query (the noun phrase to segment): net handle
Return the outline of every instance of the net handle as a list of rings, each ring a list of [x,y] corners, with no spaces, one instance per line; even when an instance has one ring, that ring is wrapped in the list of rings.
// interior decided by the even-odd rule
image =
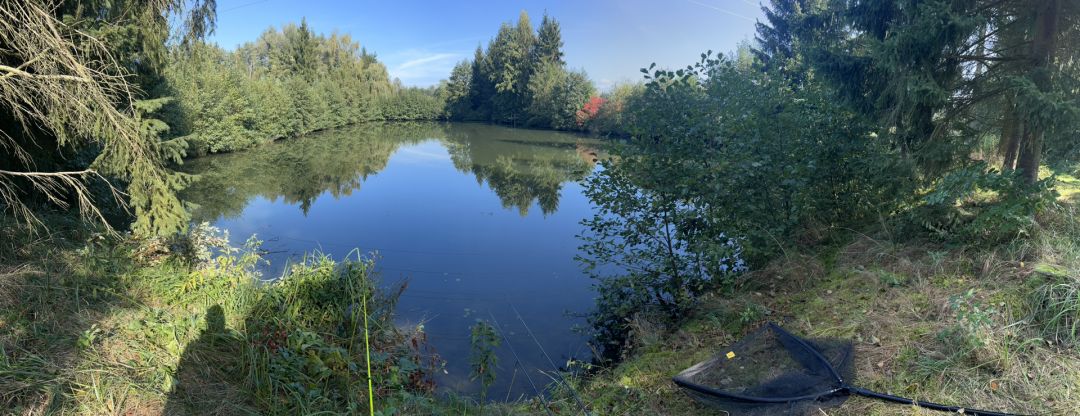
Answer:
[[[952,406],[918,400],[882,393],[872,391],[852,386],[845,386],[846,390],[850,393],[865,397],[891,402],[916,406],[933,410],[957,413],[961,413],[966,415],[985,416],[1023,416],[1018,414],[1000,412],[966,408],[961,406]]]

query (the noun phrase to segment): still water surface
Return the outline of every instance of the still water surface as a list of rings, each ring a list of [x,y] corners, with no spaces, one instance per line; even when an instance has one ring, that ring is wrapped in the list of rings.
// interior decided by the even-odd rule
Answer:
[[[497,382],[488,395],[498,399],[534,394],[522,372],[526,370],[537,383],[551,381],[539,372],[552,370],[540,347],[561,367],[570,358],[589,359],[586,340],[572,329],[584,322],[567,316],[567,312],[586,312],[594,301],[590,283],[575,260],[579,222],[592,212],[578,182],[594,170],[598,142],[578,135],[473,124],[404,123],[353,126],[277,142],[245,152],[195,159],[186,168],[201,177],[186,193],[185,199],[198,205],[194,218],[229,230],[234,243],[241,243],[254,233],[264,241],[270,262],[265,275],[278,276],[289,261],[298,261],[304,253],[319,250],[341,260],[355,249],[378,253],[377,269],[386,285],[406,279],[409,284],[397,308],[400,325],[423,324],[435,349],[446,361],[446,373],[436,379],[444,389],[473,394],[480,388],[469,379],[469,328],[477,319],[496,320],[510,342],[496,350],[500,360]],[[518,365],[511,350],[516,351],[522,362]],[[528,335],[526,324],[538,341]]]

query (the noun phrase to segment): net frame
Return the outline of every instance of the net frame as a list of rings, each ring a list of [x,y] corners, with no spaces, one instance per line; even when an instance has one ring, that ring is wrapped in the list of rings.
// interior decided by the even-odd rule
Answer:
[[[850,342],[833,340],[816,340],[804,339],[792,334],[773,322],[769,322],[761,328],[733,344],[728,355],[718,355],[686,369],[671,379],[675,384],[696,399],[705,403],[723,407],[731,414],[762,415],[785,414],[805,414],[817,409],[839,406],[852,394],[885,401],[921,407],[926,409],[981,416],[1020,416],[1015,414],[945,405],[876,392],[851,385],[854,373],[852,369],[853,348]],[[811,377],[804,377],[803,380],[819,379],[821,386],[808,393],[783,396],[772,396],[761,394],[744,394],[710,386],[694,379],[701,373],[725,359],[731,360],[736,357],[734,351],[744,349],[747,344],[754,343],[762,333],[776,334],[782,345],[782,350],[792,355],[792,359],[810,371]],[[832,352],[839,351],[843,354],[831,361],[822,350]],[[777,381],[775,377],[769,380],[759,380],[755,387]],[[826,370],[828,374],[822,375],[812,370],[816,368]],[[794,378],[784,380],[790,383]],[[756,388],[746,388],[752,392]]]

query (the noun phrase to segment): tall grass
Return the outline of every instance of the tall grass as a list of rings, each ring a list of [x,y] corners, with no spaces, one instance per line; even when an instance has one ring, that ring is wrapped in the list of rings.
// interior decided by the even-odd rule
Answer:
[[[1042,224],[1033,243],[1039,260],[1033,269],[1034,274],[1033,287],[1028,300],[1033,323],[1040,330],[1043,337],[1057,343],[1080,347],[1080,218],[1075,205],[1066,203],[1055,207],[1042,220]]]
[[[0,406],[5,414],[39,414],[55,412],[70,414],[291,414],[425,413],[442,405],[429,398],[434,385],[429,375],[439,364],[420,330],[394,326],[393,309],[402,288],[382,289],[373,274],[371,259],[336,261],[318,252],[307,257],[275,282],[264,282],[258,272],[259,258],[256,242],[242,249],[222,249],[217,256],[188,256],[161,253],[183,246],[170,242],[134,242],[91,235],[72,241],[71,236],[26,237],[27,243],[0,255]],[[370,356],[363,339],[369,333]],[[371,331],[365,331],[363,319],[367,318]],[[18,234],[0,225],[0,232]]]

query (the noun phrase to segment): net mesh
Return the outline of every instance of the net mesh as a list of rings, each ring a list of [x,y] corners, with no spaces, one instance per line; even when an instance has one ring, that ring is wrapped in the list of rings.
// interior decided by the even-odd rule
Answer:
[[[720,408],[732,415],[788,415],[821,414],[817,410],[841,405],[849,395],[842,388],[852,375],[852,344],[840,340],[799,338],[773,324],[769,324],[748,335],[733,345],[721,351],[714,357],[685,370],[674,378],[686,392],[703,403]]]

